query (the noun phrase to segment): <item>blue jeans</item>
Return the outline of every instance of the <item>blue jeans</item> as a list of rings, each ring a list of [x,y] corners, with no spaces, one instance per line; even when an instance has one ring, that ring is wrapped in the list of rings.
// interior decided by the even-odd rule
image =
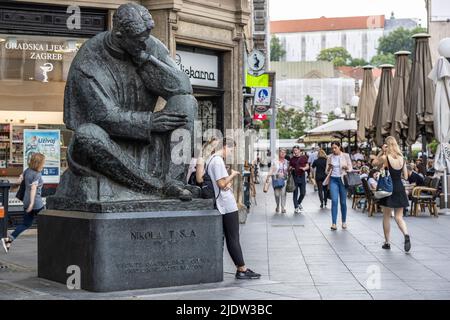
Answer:
[[[347,205],[346,201],[347,191],[340,177],[331,177],[330,182],[330,190],[332,201],[332,223],[335,224],[337,223],[338,207],[338,202],[340,202],[341,210],[342,222],[345,223],[346,221],[347,209]]]
[[[29,228],[30,228],[33,223],[35,217],[43,208],[39,209],[33,209],[31,212],[27,213],[24,208],[24,210],[23,221],[21,225],[18,225],[11,235],[10,237],[14,240],[15,239],[23,232]]]
[[[299,176],[294,175],[295,189],[293,194],[293,198],[294,208],[297,209],[302,202],[306,194],[306,179],[305,175]],[[300,190],[300,195],[299,193]]]

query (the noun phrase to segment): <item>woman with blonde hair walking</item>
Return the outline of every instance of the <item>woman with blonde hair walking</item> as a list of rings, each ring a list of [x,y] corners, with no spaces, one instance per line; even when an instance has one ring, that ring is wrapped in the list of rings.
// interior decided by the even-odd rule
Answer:
[[[408,176],[405,162],[403,155],[395,138],[390,136],[385,139],[385,143],[378,157],[374,157],[374,165],[384,169],[385,173],[389,173],[391,177],[393,186],[393,191],[391,195],[380,200],[379,202],[383,209],[383,227],[385,239],[385,242],[382,247],[384,249],[390,250],[390,222],[392,209],[395,213],[395,220],[404,237],[404,249],[407,253],[411,248],[411,243],[406,224],[403,218],[403,209],[409,206],[409,202],[407,196],[402,180],[402,173],[406,180]]]

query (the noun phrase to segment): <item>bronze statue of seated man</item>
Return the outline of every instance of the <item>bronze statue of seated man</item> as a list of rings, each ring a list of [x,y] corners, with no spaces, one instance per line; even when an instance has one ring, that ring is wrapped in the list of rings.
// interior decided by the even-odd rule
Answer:
[[[179,70],[163,43],[150,34],[155,23],[147,9],[137,4],[129,3],[120,6],[113,17],[114,26],[112,30],[98,34],[82,46],[73,61],[69,72],[65,90],[64,107],[64,121],[67,127],[75,132],[68,149],[68,158],[69,168],[62,177],[56,196],[63,197],[76,196],[81,201],[106,201],[169,198],[191,199],[193,194],[185,182],[187,165],[174,163],[171,158],[171,152],[176,143],[171,141],[171,135],[174,130],[181,128],[188,130],[192,138],[194,123],[197,113],[197,103],[193,95],[189,79],[185,73]],[[163,98],[167,103],[161,111],[154,112],[159,98]]]

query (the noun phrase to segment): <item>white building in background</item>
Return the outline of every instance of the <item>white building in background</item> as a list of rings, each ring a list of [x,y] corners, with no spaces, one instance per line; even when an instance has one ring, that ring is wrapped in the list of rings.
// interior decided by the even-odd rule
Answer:
[[[343,47],[347,49],[353,58],[360,58],[369,60],[377,54],[377,49],[378,41],[384,34],[385,19],[384,15],[371,16],[349,17],[329,18],[323,17],[316,19],[290,20],[282,21],[271,21],[271,33],[276,35],[280,40],[286,52],[285,58],[282,61],[315,61],[321,50],[328,48],[339,47]]]
[[[325,78],[323,79],[299,79],[277,80],[277,98],[281,99],[282,103],[287,106],[301,110],[303,109],[305,98],[308,95],[314,99],[314,103],[319,102],[320,104],[320,110],[323,114],[327,114],[339,107],[341,108],[350,103],[352,98],[355,94],[355,80],[347,78]]]
[[[271,33],[277,36],[286,52],[286,54],[282,61],[315,61],[321,50],[336,47],[342,47],[346,48],[353,58],[359,58],[369,61],[377,54],[377,50],[379,39],[396,29],[402,27],[406,29],[414,29],[421,22],[417,19],[396,19],[393,12],[390,19],[385,19],[385,15],[329,18],[323,17],[316,19],[290,20],[282,21],[271,21]]]
[[[335,71],[331,62],[321,61],[315,62],[271,62],[271,71],[275,71],[277,74],[276,86],[277,84],[277,98],[287,107],[302,110],[304,106],[305,98],[308,95],[314,99],[314,103],[319,102],[320,106],[320,110],[323,114],[327,114],[339,107],[341,108],[347,104],[350,104],[351,100],[355,93],[355,79],[348,77],[342,77]]]
[[[434,62],[438,59],[439,55],[438,50],[439,42],[444,38],[450,37],[450,0],[426,0],[427,7],[428,13],[428,18],[429,34],[431,35],[430,42],[430,48],[433,61]]]

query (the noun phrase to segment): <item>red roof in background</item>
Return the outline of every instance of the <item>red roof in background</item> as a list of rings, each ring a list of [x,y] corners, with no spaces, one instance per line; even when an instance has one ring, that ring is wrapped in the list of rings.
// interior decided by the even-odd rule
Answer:
[[[375,16],[340,17],[330,18],[323,17],[315,19],[290,20],[276,21],[271,21],[270,23],[271,33],[286,33],[303,32],[326,31],[340,30],[363,29],[384,28],[385,22],[385,15],[378,15]]]
[[[363,74],[364,70],[360,67],[342,66],[341,67],[337,67],[336,70],[342,74],[350,78],[361,80],[363,79]],[[379,68],[375,68],[371,70],[373,75],[374,80],[380,77],[381,77],[382,70]],[[395,74],[395,70],[393,70],[393,75]]]

